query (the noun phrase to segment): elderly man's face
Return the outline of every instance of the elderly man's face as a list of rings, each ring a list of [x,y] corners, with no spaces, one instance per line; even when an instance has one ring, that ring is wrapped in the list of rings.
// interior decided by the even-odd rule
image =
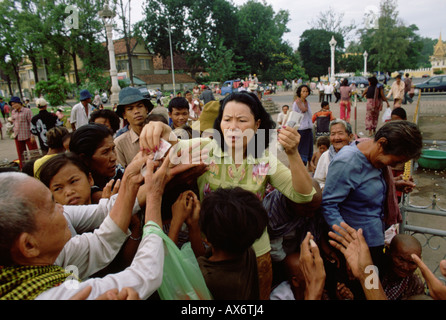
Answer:
[[[29,183],[24,184],[21,191],[24,197],[26,198],[38,208],[35,215],[37,230],[31,233],[35,240],[40,253],[37,258],[38,262],[53,264],[63,248],[67,241],[72,237],[65,218],[63,214],[63,206],[56,203],[49,189],[44,184],[37,180],[30,178]]]

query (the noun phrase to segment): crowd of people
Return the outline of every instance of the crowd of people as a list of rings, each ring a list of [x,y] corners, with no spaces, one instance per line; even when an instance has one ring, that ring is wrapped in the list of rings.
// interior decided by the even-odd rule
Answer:
[[[214,300],[279,300],[446,299],[446,288],[422,262],[422,247],[416,238],[403,234],[387,235],[385,231],[401,222],[397,192],[410,192],[416,185],[396,174],[396,166],[421,156],[422,136],[417,126],[407,120],[398,112],[368,139],[355,139],[346,111],[343,119],[335,119],[327,107],[328,103],[322,103],[319,116],[328,117],[329,123],[315,142],[313,136],[317,116],[312,114],[309,100],[310,86],[298,85],[292,107],[285,105],[276,123],[257,95],[246,91],[232,93],[220,101],[213,99],[203,102],[195,91],[171,99],[168,105],[156,107],[134,87],[121,89],[116,110],[91,110],[91,93],[81,91],[80,102],[71,112],[71,129],[61,125],[59,118],[48,113],[44,99],[38,101],[40,121],[46,124],[45,132],[36,133],[30,117],[17,97],[12,99],[15,125],[20,126],[27,119],[31,124],[16,142],[33,144],[32,135],[38,135],[40,146],[46,145],[45,155],[29,165],[22,163],[19,172],[0,172],[0,299],[161,299],[169,289],[179,299],[191,299],[190,293],[179,295],[177,287],[186,284],[169,282],[182,274],[194,291],[205,290]],[[192,256],[184,257],[198,269],[192,276],[183,264],[175,265],[166,257],[180,254],[167,245],[173,243],[178,250],[190,246]],[[300,126],[289,125],[290,111],[301,114]],[[352,93],[341,86],[340,99],[344,101]],[[277,152],[283,152],[287,160],[286,165],[280,161]],[[446,273],[446,262],[441,261],[441,270]],[[415,272],[418,266],[425,281]]]

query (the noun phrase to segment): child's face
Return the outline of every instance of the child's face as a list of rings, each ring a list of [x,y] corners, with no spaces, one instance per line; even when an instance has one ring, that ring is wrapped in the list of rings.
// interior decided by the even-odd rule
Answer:
[[[325,145],[322,145],[318,146],[318,149],[320,153],[321,154],[328,150],[328,147]]]
[[[326,105],[321,108],[325,110],[330,110],[330,106],[328,105]]]
[[[289,108],[287,107],[283,107],[282,110],[283,113],[286,114],[287,114]]]
[[[56,202],[63,205],[87,205],[91,203],[91,187],[93,184],[93,180],[91,177],[87,177],[85,173],[76,166],[70,163],[60,169],[55,176],[51,179],[49,187],[53,195]]]
[[[414,273],[417,268],[416,263],[412,260],[411,255],[416,253],[420,258],[422,253],[418,250],[411,247],[402,243],[398,243],[394,251],[390,253],[392,264],[392,270],[398,277],[404,278]]]
[[[186,124],[188,124],[187,123],[189,116],[189,109],[185,108],[184,109],[180,109],[172,108],[172,112],[168,114],[172,120],[174,127],[175,128],[179,128]]]

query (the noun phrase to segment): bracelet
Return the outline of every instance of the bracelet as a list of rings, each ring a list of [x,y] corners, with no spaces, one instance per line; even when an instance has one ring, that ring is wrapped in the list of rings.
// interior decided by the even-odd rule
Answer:
[[[140,236],[137,238],[132,237],[132,235],[131,235],[128,237],[132,240],[137,241],[141,240],[142,237]]]

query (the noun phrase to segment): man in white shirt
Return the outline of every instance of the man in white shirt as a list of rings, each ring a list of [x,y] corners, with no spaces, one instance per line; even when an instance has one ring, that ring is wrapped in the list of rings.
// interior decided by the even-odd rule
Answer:
[[[332,101],[332,95],[334,90],[334,86],[329,81],[325,86],[324,84],[324,89],[325,101],[329,102],[328,101],[329,98],[331,103]]]
[[[70,119],[71,126],[73,131],[74,131],[81,126],[89,123],[90,115],[94,108],[91,104],[92,100],[92,96],[89,91],[85,89],[85,90],[80,91],[80,103],[76,104],[72,109]]]
[[[49,189],[40,181],[22,173],[0,173],[0,201],[2,208],[2,213],[6,218],[0,220],[0,230],[2,235],[9,235],[0,238],[0,271],[1,285],[5,290],[0,291],[0,299],[34,299],[53,300],[68,299],[87,287],[92,287],[89,299],[94,299],[111,289],[129,287],[134,288],[142,300],[146,299],[161,285],[164,259],[164,251],[163,240],[157,235],[151,232],[151,228],[158,228],[162,225],[161,212],[161,200],[165,185],[175,174],[175,170],[179,173],[192,167],[191,165],[177,169],[169,167],[170,161],[165,161],[154,173],[155,163],[142,154],[126,169],[116,201],[105,220],[95,232],[72,237],[63,212],[64,208],[55,202]],[[82,282],[78,279],[84,279],[103,268],[112,261],[129,235],[128,227],[137,192],[144,179],[148,188],[146,195],[146,208],[144,234],[132,264],[122,272],[108,275],[102,278],[93,278]],[[145,162],[147,166],[147,173],[145,177],[141,176],[141,167]],[[11,225],[10,221],[15,221],[15,226]],[[19,210],[17,202],[22,206]]]
[[[321,79],[317,85],[317,88],[319,92],[319,102],[322,103],[320,102],[324,101],[324,90],[325,86],[322,80]]]

